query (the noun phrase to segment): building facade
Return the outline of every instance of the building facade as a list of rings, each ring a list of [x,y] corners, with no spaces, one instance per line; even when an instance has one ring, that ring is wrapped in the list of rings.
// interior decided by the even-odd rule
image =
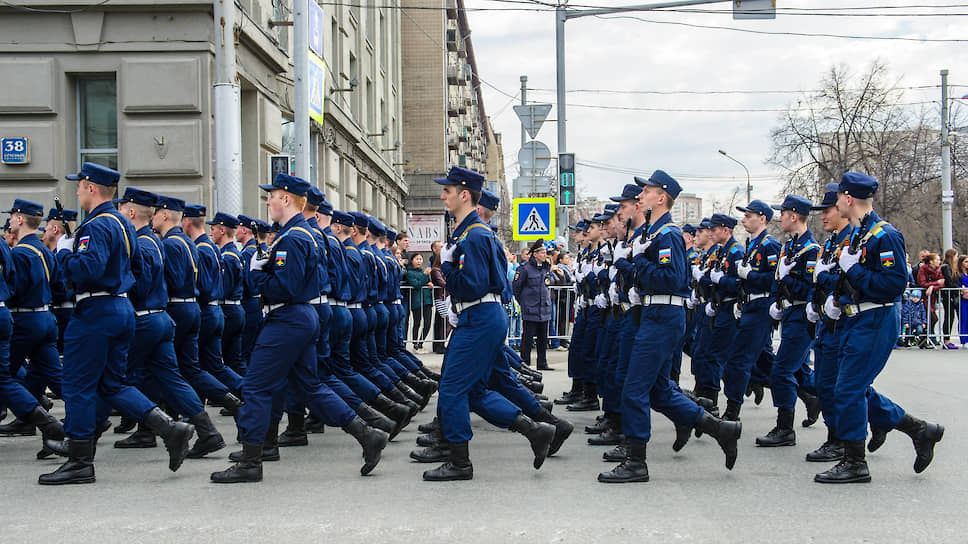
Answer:
[[[702,220],[702,198],[693,193],[681,193],[678,197],[671,211],[672,216],[672,220],[681,226],[686,223],[697,224]]]

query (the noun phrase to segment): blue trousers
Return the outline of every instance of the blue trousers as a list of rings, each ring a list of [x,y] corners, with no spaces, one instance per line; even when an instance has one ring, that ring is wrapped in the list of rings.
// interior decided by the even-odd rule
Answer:
[[[521,409],[523,413],[529,416],[534,416],[540,411],[541,407],[534,395],[518,381],[511,369],[513,360],[517,359],[519,363],[520,359],[517,353],[507,345],[503,345],[499,357],[487,383],[488,389],[493,390]]]
[[[839,362],[838,352],[843,325],[840,320],[834,321],[833,331],[828,331],[824,320],[817,323],[817,335],[814,345],[814,382],[825,425],[836,432],[837,426],[837,416],[835,406],[835,393]]]
[[[712,373],[709,377],[712,384],[706,386],[715,391],[719,391],[729,347],[733,344],[737,328],[737,321],[733,313],[733,303],[720,304],[715,315],[710,321],[711,333],[708,346],[711,360],[710,371]]]
[[[10,342],[12,331],[12,320],[9,311],[6,307],[0,307],[0,405],[7,406],[19,419],[24,419],[26,415],[39,405],[37,400],[12,374],[9,362]]]
[[[444,357],[444,365],[438,395],[438,410],[444,438],[452,444],[467,443],[473,436],[469,416],[471,409],[496,426],[508,428],[522,411],[500,394],[486,388],[486,382],[503,357],[503,345],[507,334],[508,318],[504,309],[499,303],[482,303],[461,312],[457,327],[454,331]]]
[[[246,359],[243,355],[243,336],[246,318],[245,311],[241,305],[225,305],[221,307],[224,317],[224,329],[222,337],[222,351],[224,363],[237,374],[241,376],[245,374],[246,368]]]
[[[200,398],[180,373],[173,346],[174,332],[174,323],[167,313],[161,312],[135,318],[135,331],[129,349],[126,382],[142,391],[146,396],[155,402],[163,400],[173,409],[183,416],[191,417],[200,413],[204,409]]]
[[[367,337],[368,322],[366,311],[361,308],[354,308],[350,310],[352,321],[352,330],[350,348],[350,359],[355,370],[383,391],[387,391],[394,386],[395,382],[373,365],[368,354],[366,337]]]
[[[195,390],[200,398],[223,399],[230,389],[208,372],[202,369],[199,363],[198,340],[199,330],[201,326],[201,313],[199,307],[196,303],[170,303],[167,308],[167,312],[175,323],[174,340],[174,349],[181,374]]]
[[[95,435],[99,398],[122,413],[141,422],[156,405],[135,388],[124,384],[128,351],[135,329],[134,311],[127,297],[90,297],[78,303],[65,332],[65,350],[63,376],[63,396],[66,411],[65,434],[74,440],[92,440]]]
[[[209,373],[236,394],[241,390],[242,377],[224,364],[222,357],[222,336],[224,329],[224,315],[220,307],[216,305],[201,305],[200,316],[201,320],[199,332],[199,363],[201,368]]]
[[[406,351],[404,342],[405,310],[402,304],[384,303],[389,315],[389,323],[387,333],[387,339],[386,348],[388,356],[393,359],[404,367],[409,374],[417,371],[421,368],[422,364],[414,355]]]
[[[245,315],[245,319],[242,337],[242,356],[247,363],[256,339],[261,328],[263,318],[260,306],[260,298],[255,297],[242,300],[242,307]]]
[[[620,411],[621,399],[621,388],[615,379],[615,373],[618,362],[619,345],[623,340],[620,335],[625,313],[616,318],[610,316],[606,322],[605,332],[600,343],[598,365],[599,372],[598,391],[603,400],[603,409],[608,412]]]
[[[798,381],[796,374],[803,366],[811,341],[804,305],[783,308],[781,335],[781,342],[774,359],[770,376],[770,385],[774,406],[779,409],[794,410],[797,398]]]
[[[870,310],[849,318],[845,316],[840,320],[846,320],[840,342],[839,370],[834,394],[837,417],[836,429],[838,438],[850,441],[857,441],[866,439],[868,421],[873,428],[887,431],[894,428],[904,415],[903,409],[873,389],[872,383],[883,369],[892,351],[897,335],[896,327],[897,315],[896,305]]]
[[[698,384],[699,368],[703,368],[706,363],[702,357],[709,357],[703,353],[709,353],[705,346],[709,333],[708,318],[705,314],[701,305],[693,310],[694,320],[694,336],[693,334],[690,356],[690,371],[696,379]]]
[[[55,317],[57,323],[58,333],[57,347],[58,353],[63,354],[63,340],[64,332],[73,312],[73,308],[55,308],[51,310]]]
[[[349,406],[355,410],[363,401],[342,381],[332,371],[331,362],[330,331],[333,313],[330,305],[327,303],[314,305],[320,326],[320,332],[316,347],[317,362],[316,371],[320,381],[331,389]],[[291,382],[287,387],[287,403],[286,412],[300,414],[305,413],[305,400],[299,396],[298,392]]]
[[[584,349],[584,344],[586,313],[587,310],[576,310],[572,335],[569,347],[568,356],[568,376],[575,380],[582,381],[586,381],[584,374],[584,368],[581,361],[581,355]]]
[[[370,403],[380,394],[380,389],[366,378],[354,369],[350,359],[350,339],[353,327],[353,318],[349,309],[342,306],[331,306],[332,316],[330,323],[330,371],[343,382],[360,398],[365,402]]]
[[[242,388],[245,399],[238,416],[238,426],[243,443],[263,444],[270,422],[280,419],[283,411],[282,395],[277,394],[291,384],[295,392],[306,401],[312,414],[318,419],[331,426],[344,427],[356,417],[355,412],[330,389],[319,381],[316,371],[317,360],[316,343],[320,331],[317,312],[308,304],[295,304],[278,309],[268,315],[254,347]]]
[[[615,371],[613,379],[616,393],[620,403],[610,408],[613,412],[621,413],[625,410],[622,404],[624,386],[627,378],[635,337],[639,329],[640,315],[643,306],[633,306],[623,314],[621,322],[620,339]]]
[[[702,416],[703,409],[683,395],[669,377],[674,350],[669,348],[680,349],[685,329],[685,310],[681,306],[661,305],[651,305],[641,309],[641,323],[636,334],[622,396],[622,420],[623,432],[629,441],[647,443],[651,436],[651,408],[660,411],[678,425],[694,426]]]
[[[603,324],[601,318],[602,314],[602,310],[596,306],[592,305],[585,310],[585,326],[584,337],[582,343],[582,350],[578,361],[584,381],[597,384],[598,371],[597,368],[597,359],[600,336],[603,332]]]
[[[47,312],[14,313],[12,333],[10,341],[10,369],[15,374],[24,364],[27,358],[31,361],[27,370],[25,384],[28,390],[37,398],[44,394],[47,388],[59,396],[62,388],[62,373],[61,362],[57,347],[58,330],[54,314]]]
[[[762,298],[751,301],[742,308],[742,313],[735,336],[736,340],[729,346],[723,376],[724,393],[727,399],[732,402],[742,404],[745,396],[746,389],[749,384],[753,366],[762,351],[764,344],[770,341],[772,332],[772,319],[769,314],[769,307],[772,301],[768,298]]]

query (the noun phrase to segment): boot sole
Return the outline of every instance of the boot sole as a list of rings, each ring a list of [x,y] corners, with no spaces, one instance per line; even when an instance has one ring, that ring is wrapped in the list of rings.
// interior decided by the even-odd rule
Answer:
[[[226,444],[223,439],[222,443],[197,451],[191,448],[185,458],[191,459],[195,459],[204,458],[207,454],[213,453],[222,449],[226,447]]]
[[[423,479],[425,481],[435,482],[456,481],[464,481],[473,479],[473,474],[462,474],[451,477],[442,478],[428,477],[424,474]]]
[[[157,447],[157,442],[152,443],[149,445],[148,443],[140,444],[127,444],[119,442],[114,442],[114,448],[119,449],[148,449]]]
[[[240,479],[242,478],[221,480],[213,479],[209,480],[213,483],[221,484],[244,483],[256,483],[262,481],[262,476],[257,479]]]
[[[85,484],[95,483],[97,479],[93,476],[89,477],[81,478],[76,478],[68,480],[60,481],[48,481],[38,480],[38,485],[48,485],[52,486],[57,485]]]
[[[838,462],[842,460],[843,456],[841,456],[830,458],[812,457],[808,454],[805,458],[806,462],[820,462],[829,463],[833,462],[834,463]]]
[[[756,442],[756,446],[761,447],[777,447],[796,446],[796,440],[772,443],[760,442],[758,439]]]
[[[861,483],[868,483],[872,481],[871,477],[870,475],[846,479],[833,480],[823,479],[819,478],[818,474],[814,479],[815,483],[832,484],[838,484]]]
[[[602,483],[640,483],[649,482],[649,476],[628,478],[624,478],[620,479],[604,477],[601,473],[598,477],[598,481]]]
[[[446,462],[449,458],[449,454],[442,456],[438,458],[429,458],[416,456],[411,452],[409,458],[419,463],[437,463]]]
[[[573,432],[574,426],[569,424],[568,426],[562,426],[559,433],[559,428],[557,425],[555,436],[549,448],[548,456],[553,456],[558,452],[564,443],[570,436]]]

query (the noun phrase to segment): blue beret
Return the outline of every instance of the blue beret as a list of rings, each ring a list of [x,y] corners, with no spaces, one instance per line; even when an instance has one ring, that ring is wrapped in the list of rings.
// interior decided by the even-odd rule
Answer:
[[[483,185],[485,180],[484,176],[477,172],[457,166],[455,166],[450,169],[446,178],[435,178],[435,182],[442,185],[448,185],[461,186],[470,190],[477,191],[482,191]]]
[[[610,200],[617,202],[636,199],[641,192],[642,191],[642,187],[636,184],[626,184],[621,195],[617,196],[610,197]]]
[[[25,215],[43,217],[43,206],[33,202],[21,199],[16,199],[13,204],[11,210],[3,213],[21,213]]]
[[[835,206],[837,201],[839,184],[835,183],[828,183],[821,203],[811,208],[813,210],[820,210]]]
[[[773,205],[772,208],[779,210],[790,210],[800,215],[808,215],[812,207],[811,202],[805,198],[795,195],[787,195],[781,205]]]
[[[879,186],[878,182],[872,177],[866,174],[855,172],[847,172],[842,177],[838,188],[838,192],[860,199],[868,199],[875,193]]]
[[[158,199],[158,195],[151,192],[130,187],[128,187],[121,198],[115,200],[114,202],[119,204],[126,203],[131,203],[150,207],[154,207]]]
[[[386,235],[386,228],[377,218],[373,217],[369,217],[367,227],[370,233],[377,237]]]
[[[391,229],[387,228],[386,233],[386,234],[388,241],[395,241],[397,236],[397,232]]]
[[[737,219],[730,216],[724,214],[716,213],[711,217],[710,222],[710,226],[721,226],[731,228],[731,229],[735,227],[738,221]]]
[[[484,207],[493,211],[496,211],[499,205],[500,201],[500,197],[495,194],[487,189],[483,189],[480,201],[480,205]]]
[[[207,210],[205,206],[196,204],[187,204],[184,209],[184,217],[189,218],[198,218],[205,217],[207,213]]]
[[[159,195],[154,205],[154,207],[176,212],[181,212],[185,210],[186,204],[184,200],[178,198]]]
[[[747,207],[737,206],[736,209],[742,212],[750,212],[759,214],[765,216],[768,221],[772,219],[774,213],[772,208],[764,202],[760,200],[753,200]]]
[[[696,227],[692,225],[687,223],[687,224],[683,225],[682,230],[684,232],[693,235],[695,235],[696,231]]]
[[[332,221],[337,224],[348,227],[352,227],[354,224],[354,220],[353,216],[346,212],[334,210],[332,214]]]
[[[311,186],[308,191],[307,196],[306,194],[308,204],[312,206],[319,207],[325,199],[324,193],[317,187]]]
[[[221,225],[226,227],[230,229],[235,229],[239,226],[239,222],[237,218],[225,213],[221,212],[217,212],[212,220],[205,223],[212,225]]]
[[[71,174],[64,177],[69,180],[87,180],[100,185],[109,186],[117,186],[121,176],[120,172],[104,166],[89,162],[83,163],[81,171],[77,174]]]
[[[677,198],[681,191],[681,187],[677,181],[665,172],[661,170],[656,170],[647,180],[639,177],[634,177],[634,181],[643,187],[647,185],[661,188],[667,192],[673,199]]]
[[[281,173],[278,173],[272,181],[269,185],[264,184],[258,186],[265,191],[282,190],[298,196],[306,196],[312,186],[306,181],[300,178]]]
[[[319,205],[319,207],[317,211],[324,215],[331,216],[334,209],[331,203],[325,200]]]

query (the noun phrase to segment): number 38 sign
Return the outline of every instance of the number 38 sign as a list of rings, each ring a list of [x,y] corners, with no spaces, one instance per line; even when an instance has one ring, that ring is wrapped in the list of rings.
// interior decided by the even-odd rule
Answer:
[[[0,139],[0,161],[4,164],[30,164],[30,139],[25,137],[12,137],[10,138],[4,138]]]

